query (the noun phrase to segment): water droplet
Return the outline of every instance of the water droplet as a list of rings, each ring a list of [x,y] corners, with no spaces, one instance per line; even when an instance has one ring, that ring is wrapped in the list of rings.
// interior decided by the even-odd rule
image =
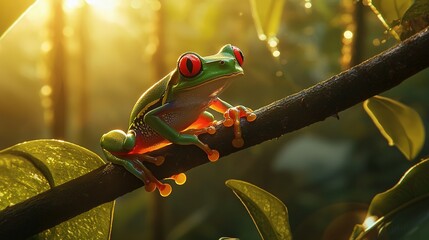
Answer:
[[[265,41],[267,38],[268,37],[264,34],[259,34],[259,36],[258,36],[261,41]]]
[[[280,51],[278,50],[274,50],[272,53],[273,56],[277,58],[278,57],[280,56]]]
[[[52,89],[50,85],[46,85],[42,86],[42,87],[40,91],[43,96],[47,96],[51,95],[52,91]]]
[[[379,39],[377,38],[375,38],[375,40],[374,38],[372,42],[374,46],[379,46],[381,43]]]
[[[344,38],[348,39],[352,39],[353,37],[353,32],[349,30],[345,30],[343,34]]]
[[[268,41],[269,46],[274,48],[275,47],[278,45],[278,41],[280,41],[275,37],[270,37]]]

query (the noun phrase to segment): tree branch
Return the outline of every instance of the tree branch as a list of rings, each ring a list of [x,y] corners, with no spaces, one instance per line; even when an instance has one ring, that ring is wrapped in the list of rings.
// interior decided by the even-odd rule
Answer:
[[[222,157],[263,142],[323,120],[359,103],[374,95],[379,94],[399,84],[406,79],[429,66],[429,31],[426,29],[409,39],[386,51],[354,67],[314,86],[263,107],[254,112],[259,116],[254,122],[248,124],[245,120],[241,121],[243,134],[245,141],[244,147],[237,149],[231,146],[232,129],[217,125],[217,133],[213,135],[200,135],[201,140],[220,152]],[[122,195],[134,190],[142,186],[142,182],[119,166],[107,164],[85,175],[49,190],[4,210],[0,214],[0,239],[12,239],[28,237],[58,224],[79,214],[89,210],[103,203],[111,201]],[[166,162],[161,167],[148,166],[158,178],[164,178],[180,172],[184,172],[199,165],[208,163],[205,153],[196,147],[192,146],[183,146],[171,145],[157,151],[153,155],[166,155]]]

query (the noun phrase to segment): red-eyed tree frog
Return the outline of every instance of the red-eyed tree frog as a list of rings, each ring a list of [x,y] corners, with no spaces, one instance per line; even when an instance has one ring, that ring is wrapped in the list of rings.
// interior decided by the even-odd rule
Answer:
[[[212,149],[198,139],[197,135],[203,133],[214,134],[216,122],[212,114],[206,111],[209,108],[224,114],[223,124],[227,127],[234,126],[234,138],[231,143],[236,147],[242,147],[244,143],[241,135],[240,118],[245,117],[250,122],[255,120],[256,116],[251,109],[240,105],[235,107],[217,97],[230,83],[234,76],[243,74],[242,66],[244,62],[244,57],[240,49],[231,45],[225,45],[217,54],[204,57],[192,52],[185,53],[179,57],[176,69],[157,82],[141,95],[131,112],[128,131],[113,130],[103,135],[101,139],[101,146],[108,161],[124,166],[127,170],[144,182],[146,190],[151,192],[157,188],[162,196],[168,196],[171,192],[171,186],[157,180],[141,161],[151,162],[158,166],[164,162],[164,156],[152,156],[147,153],[172,143],[182,145],[195,145],[204,151],[212,163],[220,157],[218,151]],[[179,174],[171,177],[179,184],[183,184],[186,179],[185,174]]]

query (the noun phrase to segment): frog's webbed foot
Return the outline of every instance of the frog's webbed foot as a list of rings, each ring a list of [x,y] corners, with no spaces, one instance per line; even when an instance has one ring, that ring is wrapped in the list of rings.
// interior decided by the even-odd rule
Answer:
[[[160,182],[144,164],[137,159],[130,159],[129,162],[132,166],[132,171],[130,171],[127,167],[127,169],[137,177],[143,181],[145,185],[145,190],[149,192],[153,192],[156,189],[158,189],[161,196],[165,197],[171,194],[172,190],[172,189],[171,185],[164,183]]]
[[[229,127],[234,126],[234,138],[232,141],[232,145],[237,148],[239,148],[243,146],[244,145],[244,141],[242,137],[241,127],[240,122],[240,118],[242,117],[246,117],[247,122],[253,122],[256,118],[256,116],[250,108],[245,107],[241,105],[238,106],[230,108],[225,111],[224,115],[225,121],[224,119],[223,124],[225,127]]]
[[[181,142],[181,144],[186,145],[190,145],[190,144],[194,145],[198,147],[206,153],[208,158],[211,162],[214,162],[218,160],[219,158],[219,152],[216,150],[212,149],[206,144],[200,141],[196,135],[186,134],[181,134],[182,139],[186,139],[186,140]]]
[[[135,175],[139,178],[145,183],[145,190],[149,192],[153,192],[157,188],[161,196],[165,197],[170,195],[172,191],[172,188],[170,184],[160,182],[152,173],[140,160],[136,159],[130,159],[131,162],[139,174],[140,175]],[[187,177],[184,173],[180,173],[165,179],[170,179],[174,180],[177,185],[183,185],[186,181]]]
[[[220,155],[218,151],[210,148],[207,144],[205,144],[201,143],[196,145],[204,151],[205,151],[207,155],[209,160],[212,162],[214,162],[218,160]]]

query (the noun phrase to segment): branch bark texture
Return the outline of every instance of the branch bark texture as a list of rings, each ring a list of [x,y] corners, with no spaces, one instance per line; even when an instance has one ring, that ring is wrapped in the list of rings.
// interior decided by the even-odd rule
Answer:
[[[220,152],[222,157],[263,142],[323,120],[357,104],[373,96],[395,87],[408,78],[429,66],[429,30],[425,29],[407,40],[388,50],[352,68],[304,90],[256,110],[257,118],[254,122],[248,123],[244,119],[241,123],[245,144],[241,149],[234,148],[231,144],[233,134],[231,129],[218,125],[216,135],[200,135],[201,140]],[[0,239],[13,239],[29,237],[106,202],[111,201],[122,195],[141,187],[143,183],[121,167],[111,164],[107,164],[85,175],[49,190],[4,210],[0,214]],[[209,162],[205,153],[196,147],[192,146],[183,146],[171,145],[154,152],[154,155],[166,155],[166,162],[160,167],[148,166],[158,178],[164,178]]]

